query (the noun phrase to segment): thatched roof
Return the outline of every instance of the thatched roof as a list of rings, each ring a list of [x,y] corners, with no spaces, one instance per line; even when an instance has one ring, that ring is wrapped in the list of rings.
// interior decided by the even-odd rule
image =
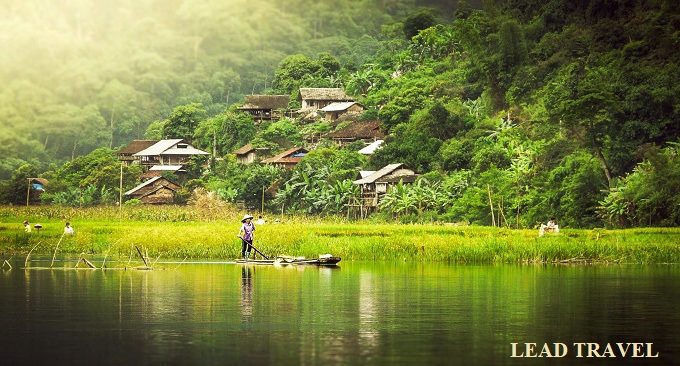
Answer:
[[[252,144],[249,143],[245,145],[238,149],[233,152],[236,155],[243,155],[247,154],[255,149]]]
[[[290,99],[289,95],[247,95],[245,98],[245,103],[239,109],[243,110],[258,109],[270,109],[274,110],[281,109],[287,109]]]
[[[353,101],[353,98],[346,95],[343,89],[339,88],[300,88],[300,98],[304,100],[321,100],[344,101]]]
[[[118,154],[134,154],[143,150],[157,143],[159,140],[134,140],[126,146],[121,148],[118,152]]]
[[[370,121],[354,121],[341,129],[328,133],[326,137],[334,139],[382,139],[385,135],[380,130],[381,123],[377,120],[372,120]]]

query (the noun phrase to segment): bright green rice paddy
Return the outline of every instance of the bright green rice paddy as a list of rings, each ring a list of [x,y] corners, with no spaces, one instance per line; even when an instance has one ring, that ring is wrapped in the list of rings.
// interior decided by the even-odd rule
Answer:
[[[538,238],[538,230],[531,229],[523,230],[473,226],[458,226],[442,224],[414,225],[376,223],[329,218],[280,216],[266,216],[269,222],[256,228],[255,246],[267,255],[289,255],[315,257],[328,252],[344,260],[425,261],[472,263],[680,263],[680,228],[641,228],[621,230],[563,228],[560,233]],[[56,257],[73,259],[84,253],[93,258],[128,259],[133,246],[138,246],[155,258],[160,255],[163,259],[224,260],[236,258],[240,253],[240,240],[236,237],[243,212],[228,208],[156,207],[124,207],[122,212],[110,207],[76,209],[52,206],[30,208],[0,207],[0,259],[22,258],[35,246],[32,256],[51,256],[62,235],[64,223],[69,220],[76,231],[75,237],[63,237]],[[43,229],[26,235],[21,224],[24,219],[43,225]]]

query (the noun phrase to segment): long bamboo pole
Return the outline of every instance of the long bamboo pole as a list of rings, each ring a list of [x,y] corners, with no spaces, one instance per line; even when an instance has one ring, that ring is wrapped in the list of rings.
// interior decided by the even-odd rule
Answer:
[[[59,245],[61,242],[65,234],[66,233],[62,233],[62,234],[56,246],[54,251],[52,260],[50,266],[50,268],[52,268],[56,255]]]
[[[120,171],[119,190],[119,211],[122,211],[122,200],[123,176],[123,162],[121,161]]]
[[[26,203],[27,208],[29,205],[30,194],[31,188],[31,178],[28,178],[27,194]]]
[[[24,267],[27,267],[27,264],[29,259],[32,252],[41,242],[39,241],[38,243],[34,245],[27,255],[25,261]]]

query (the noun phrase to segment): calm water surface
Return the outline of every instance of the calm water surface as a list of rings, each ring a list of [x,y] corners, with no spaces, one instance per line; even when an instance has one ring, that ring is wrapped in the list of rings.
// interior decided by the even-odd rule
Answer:
[[[230,264],[205,264],[163,265],[164,271],[21,270],[22,263],[15,263],[14,269],[0,271],[0,363],[4,365],[26,364],[85,363],[114,365],[137,364],[286,364],[297,365],[336,364],[358,365],[483,364],[680,364],[680,267],[674,266],[469,266],[465,265],[365,263],[342,262],[338,269],[309,267],[255,267]],[[653,342],[658,359],[577,359],[572,348],[564,359],[511,359],[511,342],[562,342],[570,345],[574,342]]]

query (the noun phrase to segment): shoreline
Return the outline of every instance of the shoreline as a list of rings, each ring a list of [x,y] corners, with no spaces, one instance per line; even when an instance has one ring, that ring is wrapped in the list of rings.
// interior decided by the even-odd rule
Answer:
[[[345,261],[397,261],[487,264],[501,263],[516,264],[647,264],[680,263],[680,228],[580,229],[561,228],[560,233],[538,237],[538,230],[431,224],[398,224],[349,221],[333,218],[285,216],[281,223],[268,223],[256,228],[254,246],[268,256],[289,255],[311,258],[328,253],[341,257]],[[57,258],[76,257],[82,253],[88,256],[106,256],[111,260],[128,259],[135,246],[148,252],[150,259],[155,257],[195,260],[230,260],[240,256],[241,242],[236,236],[239,228],[238,211],[206,210],[209,216],[199,217],[201,212],[190,208],[146,208],[123,213],[131,218],[116,219],[117,210],[81,209],[53,207],[26,208],[0,208],[0,259],[24,258],[33,247],[32,257],[53,256],[55,248],[61,238],[65,221],[70,221],[77,232],[74,236],[63,236],[57,252]],[[25,234],[21,226],[24,217],[29,217],[32,223],[41,223],[44,229]]]

